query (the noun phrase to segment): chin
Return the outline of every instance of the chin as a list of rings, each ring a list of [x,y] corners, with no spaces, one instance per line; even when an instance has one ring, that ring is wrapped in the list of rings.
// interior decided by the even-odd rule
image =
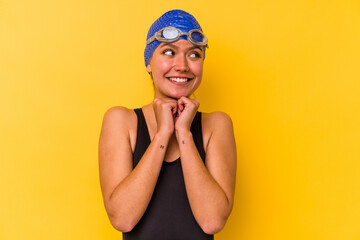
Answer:
[[[175,93],[173,94],[169,94],[168,97],[170,98],[177,99],[181,99],[179,98],[186,96],[184,97],[188,97],[193,93]]]

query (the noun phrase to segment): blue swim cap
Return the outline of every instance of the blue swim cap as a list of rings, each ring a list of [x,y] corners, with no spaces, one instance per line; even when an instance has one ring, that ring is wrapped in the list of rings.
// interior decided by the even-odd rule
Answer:
[[[157,19],[151,26],[148,32],[147,39],[151,37],[160,30],[165,27],[172,26],[177,28],[184,32],[187,32],[191,30],[196,29],[202,30],[198,22],[195,17],[188,13],[182,10],[172,10],[167,12]],[[147,66],[156,48],[162,43],[156,40],[146,46],[144,53],[145,62],[145,66]],[[179,38],[184,39],[188,38],[184,35]],[[204,59],[205,57],[205,46],[204,49]]]

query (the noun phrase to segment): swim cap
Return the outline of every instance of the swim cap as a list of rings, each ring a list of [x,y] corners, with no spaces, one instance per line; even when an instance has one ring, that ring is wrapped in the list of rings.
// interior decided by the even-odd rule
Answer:
[[[172,26],[177,28],[184,32],[187,32],[191,30],[196,29],[202,30],[198,22],[195,17],[188,13],[182,10],[172,10],[167,12],[157,19],[151,26],[148,32],[147,36],[147,40],[160,30],[165,27]],[[147,66],[156,48],[162,43],[156,40],[146,46],[144,53],[145,62],[145,66]],[[182,35],[179,39],[187,39],[186,35]],[[203,49],[204,55],[205,59],[205,46]]]

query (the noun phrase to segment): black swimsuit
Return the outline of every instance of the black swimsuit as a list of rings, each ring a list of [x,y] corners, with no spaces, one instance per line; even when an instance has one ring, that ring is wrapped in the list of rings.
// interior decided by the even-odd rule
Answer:
[[[196,221],[192,213],[187,196],[181,164],[180,157],[172,162],[166,162],[164,161],[150,202],[143,216],[136,226],[129,232],[123,232],[123,240],[177,240],[203,240],[214,239],[213,235],[209,235],[204,233]],[[136,146],[133,155],[133,166],[135,167],[145,152],[151,141],[145,119],[143,114],[142,109],[134,109],[138,119]],[[201,113],[198,111],[192,123],[191,130],[196,147],[203,161],[205,161],[205,153],[203,145],[201,122]]]

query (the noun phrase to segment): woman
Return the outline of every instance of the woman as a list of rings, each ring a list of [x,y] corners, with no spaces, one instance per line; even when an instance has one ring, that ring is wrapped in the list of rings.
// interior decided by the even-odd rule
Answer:
[[[107,111],[104,117],[99,146],[99,160],[101,187],[106,210],[113,226],[118,230],[123,232],[123,239],[213,239],[213,235],[223,228],[233,206],[236,165],[236,154],[234,137],[231,119],[223,112],[203,113],[198,112],[199,102],[189,97],[198,87],[202,79],[203,64],[207,40],[195,18],[182,10],[173,10],[166,13],[154,22],[149,31],[145,53],[145,66],[153,81],[155,93],[154,101],[142,108],[133,110],[122,107],[114,107]]]

